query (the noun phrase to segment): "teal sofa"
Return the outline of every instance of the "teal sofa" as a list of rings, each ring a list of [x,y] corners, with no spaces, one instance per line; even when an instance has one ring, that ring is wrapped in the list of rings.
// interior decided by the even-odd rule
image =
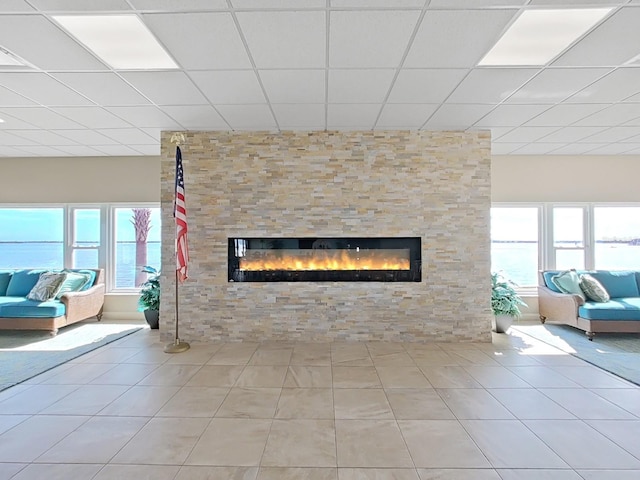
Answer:
[[[90,282],[82,287],[80,291],[69,291],[63,294],[57,299],[41,302],[27,299],[28,294],[38,281],[40,274],[47,270],[39,269],[24,269],[12,271],[0,271],[0,330],[46,330],[52,335],[57,334],[59,328],[93,317],[101,319],[104,302],[105,288],[103,269],[71,270],[78,272],[87,272],[90,276]]]
[[[591,341],[596,333],[620,332],[625,333],[640,333],[640,271],[623,271],[607,270],[577,271],[578,274],[587,273],[600,282],[610,296],[610,300],[606,302],[598,302],[581,298],[578,294],[563,293],[552,280],[553,276],[559,274],[560,270],[538,271],[538,304],[541,323],[552,322],[566,324],[583,330]]]

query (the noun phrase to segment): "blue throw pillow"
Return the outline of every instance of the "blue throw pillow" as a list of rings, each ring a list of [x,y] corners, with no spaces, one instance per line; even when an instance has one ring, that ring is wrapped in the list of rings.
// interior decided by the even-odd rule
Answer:
[[[80,291],[84,291],[89,289],[90,288],[94,285],[97,274],[94,270],[86,269],[65,269],[66,272],[74,272],[84,274],[89,276],[89,279],[85,285],[80,288]]]
[[[0,274],[0,296],[5,296],[6,294],[7,288],[11,278],[13,272],[11,271],[1,271]]]
[[[7,288],[6,296],[15,296],[26,297],[36,284],[38,281],[40,276],[45,270],[26,269],[15,271],[12,275]]]
[[[65,271],[66,275],[66,279],[64,281],[55,298],[58,299],[64,294],[69,292],[73,292],[82,291],[88,283],[92,281],[91,276],[87,273],[83,273],[72,271]]]
[[[576,270],[568,270],[561,273],[552,277],[552,281],[561,292],[565,293],[574,294],[580,296],[584,300],[586,300],[586,297],[580,286],[580,279]]]
[[[598,280],[607,291],[611,298],[634,297],[640,296],[634,271],[601,271],[591,272],[591,276]]]

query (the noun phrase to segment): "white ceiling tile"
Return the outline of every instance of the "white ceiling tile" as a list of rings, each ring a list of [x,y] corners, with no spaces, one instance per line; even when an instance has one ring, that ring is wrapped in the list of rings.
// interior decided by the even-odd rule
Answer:
[[[158,156],[161,154],[161,150],[160,141],[156,144],[144,145],[135,145],[133,148],[141,154],[144,155],[154,156]]]
[[[439,103],[443,102],[469,71],[465,69],[403,69],[399,73],[389,97],[389,102],[394,103]]]
[[[605,105],[595,104],[562,104],[549,109],[527,122],[525,126],[557,126],[559,127],[572,124],[577,121],[590,115],[602,109]]]
[[[2,0],[2,12],[33,12],[35,9],[24,0]]]
[[[588,152],[589,155],[619,155],[624,154],[634,149],[628,144],[620,143],[613,143],[606,145],[602,145]]]
[[[45,69],[68,70],[72,69],[89,70],[106,70],[106,66],[45,17],[37,15],[0,15],[0,45],[39,68]]]
[[[29,0],[32,5],[39,10],[55,12],[65,11],[82,12],[88,12],[99,11],[104,12],[122,10],[130,10],[131,8],[125,0],[100,0],[99,2],[83,0]]]
[[[153,11],[190,11],[225,10],[228,8],[226,0],[129,0],[130,2],[136,9]]]
[[[573,143],[560,147],[552,152],[555,155],[581,155],[602,145],[599,144],[585,144]]]
[[[26,145],[37,145],[40,143],[38,142],[27,138],[23,135],[15,135],[11,132],[0,131],[0,144],[5,145],[17,146]],[[19,133],[25,131],[15,131]]]
[[[127,72],[122,74],[123,78],[133,85],[139,91],[157,105],[195,105],[208,104],[207,100],[188,77],[184,72]]]
[[[558,148],[560,145],[552,143],[553,144],[537,142],[533,143],[527,144],[513,152],[519,155],[543,155],[548,153]]]
[[[59,107],[52,110],[66,117],[74,120],[84,126],[90,128],[123,128],[130,127],[130,124],[100,107]]]
[[[422,0],[331,0],[331,7],[342,8],[407,8],[409,7],[420,8],[426,3]]]
[[[565,127],[550,134],[542,138],[542,141],[549,143],[570,143],[578,141],[603,130],[603,127]]]
[[[639,47],[640,43],[640,8],[628,7],[619,10],[601,24],[554,62],[553,65],[574,66],[617,66],[629,60],[640,53]]]
[[[68,129],[64,130],[52,130],[52,132],[70,139],[78,143],[85,145],[106,145],[119,143],[112,139],[108,138],[94,130],[84,129]]]
[[[512,153],[527,144],[521,143],[499,143],[493,142],[491,148],[491,155],[507,155]]]
[[[329,65],[333,68],[355,68],[390,67],[395,68],[399,66],[407,48],[410,37],[419,17],[419,12],[415,11],[332,11],[330,15],[330,42]]]
[[[107,110],[131,124],[141,128],[146,127],[155,127],[170,130],[181,129],[180,125],[175,121],[169,117],[158,108],[153,106],[130,106],[126,107],[108,107]]]
[[[190,72],[191,78],[213,105],[222,104],[240,104],[263,103],[266,101],[256,75],[253,71],[240,70],[236,71],[222,71]]]
[[[513,127],[492,127],[490,128],[492,141],[494,141],[499,140],[503,136],[513,130]]]
[[[64,156],[65,154],[64,152],[56,148],[45,146],[26,146],[20,148],[32,156],[55,157]]]
[[[529,0],[431,0],[429,3],[429,7],[447,8],[455,9],[453,8],[475,8],[490,7],[513,6],[522,6]],[[557,0],[550,0],[557,2]]]
[[[514,129],[500,138],[500,142],[526,143],[533,142],[557,130],[557,127],[519,127]]]
[[[185,69],[235,69],[250,68],[251,64],[242,40],[230,13],[200,13],[162,14],[154,14],[144,15],[144,20],[153,33],[157,36],[177,62]]]
[[[365,104],[356,105],[328,104],[328,110],[327,129],[338,129],[342,127],[363,129],[365,130],[372,129],[381,107],[381,105]]]
[[[228,129],[229,127],[211,105],[193,106],[186,106],[170,106],[162,107],[162,110],[177,121],[186,129],[201,130],[212,129],[216,130],[221,129]]]
[[[613,127],[587,137],[581,140],[584,142],[593,143],[605,143],[620,142],[638,135],[638,129],[635,127]]]
[[[640,92],[640,68],[621,68],[612,72],[600,80],[588,86],[569,99],[568,102],[591,103],[596,103],[617,102],[623,100]]]
[[[570,6],[574,5],[581,6],[598,5],[596,6],[607,5],[618,5],[625,2],[620,0],[561,0],[560,2],[557,0],[532,0],[528,3],[531,5],[540,6],[549,6],[558,7],[559,3],[563,5]]]
[[[86,105],[91,105],[90,101],[52,78],[43,73],[29,72],[31,73],[0,73],[0,82],[4,87],[8,88],[45,106]]]
[[[157,138],[153,138],[141,130],[136,128],[126,128],[122,129],[101,129],[95,130],[97,133],[109,138],[118,143],[128,145],[144,145],[152,143],[160,140]]]
[[[472,10],[466,11],[428,10],[425,15],[403,66],[418,68],[454,68],[458,67],[467,68],[474,67],[498,39],[504,28],[517,11],[505,10]],[[482,28],[477,27],[482,24]]]
[[[321,68],[325,67],[326,47],[326,27],[325,12],[315,11],[291,11],[287,12],[237,12],[237,18],[249,48],[252,57],[257,68]]]
[[[510,127],[519,126],[551,107],[551,105],[510,105],[504,104],[498,106],[474,124],[479,127],[505,126]]]
[[[375,128],[382,128],[419,129],[434,112],[439,105],[434,104],[386,104],[384,107]]]
[[[35,105],[35,103],[25,97],[11,91],[1,86],[0,87],[0,105],[5,106],[14,106]]]
[[[104,146],[95,146],[94,148],[99,151],[106,155],[113,156],[135,156],[140,155],[140,152],[128,146],[124,145],[106,145]]]
[[[492,107],[488,105],[456,104],[444,104],[439,108],[429,120],[425,126],[426,129],[466,129],[474,125],[478,120],[489,112]]]
[[[295,8],[296,10],[312,8],[322,8],[326,7],[326,0],[231,0],[232,4],[234,8],[243,9],[282,9]]]
[[[98,151],[93,148],[83,145],[75,145],[71,146],[62,146],[56,147],[60,150],[66,154],[72,156],[81,156],[85,157],[96,156],[103,156],[104,154]]]
[[[0,144],[0,156],[7,157],[21,157],[25,156],[26,152],[24,150]]]
[[[330,103],[382,103],[384,100],[390,87],[395,71],[390,69],[378,69],[376,70],[329,70],[328,98]]]
[[[577,126],[617,126],[636,119],[636,118],[640,117],[640,104],[634,103],[627,103],[625,104],[615,104],[579,121],[574,124]]]
[[[325,104],[273,104],[272,107],[276,117],[278,124],[281,129],[300,129],[300,127],[312,129],[324,128],[325,124]]]
[[[148,105],[150,102],[130,85],[114,73],[95,73],[87,72],[77,73],[55,73],[54,77],[69,87],[84,95],[94,102],[99,105],[106,106],[143,105]]]
[[[276,128],[275,120],[268,106],[264,105],[221,105],[216,108],[233,130],[251,130],[258,129],[267,130]]]
[[[66,118],[48,109],[41,107],[18,107],[14,108],[2,108],[0,115],[0,119],[4,113],[17,118],[23,121],[45,130],[59,128],[63,129],[68,128],[72,129],[83,127],[77,123]]]
[[[507,102],[521,104],[557,103],[574,94],[581,89],[595,81],[611,70],[609,69],[598,69],[594,68],[574,69],[563,68],[559,69],[545,69],[512,95]]]
[[[19,119],[9,114],[10,109],[0,112],[0,119],[5,120],[2,122],[0,122],[0,130],[27,129],[36,129],[40,128],[32,124]]]
[[[261,70],[259,74],[268,97],[271,103],[325,103],[325,70]]]
[[[68,138],[59,135],[50,131],[36,130],[13,130],[11,133],[27,139],[36,144],[51,146],[70,145],[76,145],[77,142]]]
[[[447,101],[453,103],[498,103],[508,98],[513,92],[519,88],[537,72],[533,69],[507,68],[491,68],[487,69],[473,69],[454,91]]]

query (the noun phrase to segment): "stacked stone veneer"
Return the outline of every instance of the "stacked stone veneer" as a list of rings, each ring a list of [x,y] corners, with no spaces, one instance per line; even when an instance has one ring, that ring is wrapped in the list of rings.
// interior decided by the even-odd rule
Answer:
[[[237,340],[490,341],[490,136],[484,132],[435,132],[381,131],[377,132],[188,132],[182,149],[185,177],[190,250],[189,279],[179,287],[180,338],[190,341]],[[336,237],[421,236],[423,271],[421,283],[228,283],[227,257],[228,237]],[[164,340],[174,339],[175,299],[174,221],[172,216],[175,167],[175,146],[170,143],[171,132],[162,132],[162,286],[161,333]]]

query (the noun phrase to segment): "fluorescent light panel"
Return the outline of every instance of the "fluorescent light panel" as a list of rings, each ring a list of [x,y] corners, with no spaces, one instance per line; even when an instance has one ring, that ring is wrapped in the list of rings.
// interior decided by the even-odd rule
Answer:
[[[157,41],[141,20],[135,15],[61,15],[52,17],[70,33],[114,69],[174,69],[178,67],[174,61]]]
[[[479,63],[479,65],[499,65],[503,66],[516,65],[544,65],[554,58],[611,11],[611,8],[595,8],[591,9],[567,9],[525,10],[515,21],[493,47]]]

